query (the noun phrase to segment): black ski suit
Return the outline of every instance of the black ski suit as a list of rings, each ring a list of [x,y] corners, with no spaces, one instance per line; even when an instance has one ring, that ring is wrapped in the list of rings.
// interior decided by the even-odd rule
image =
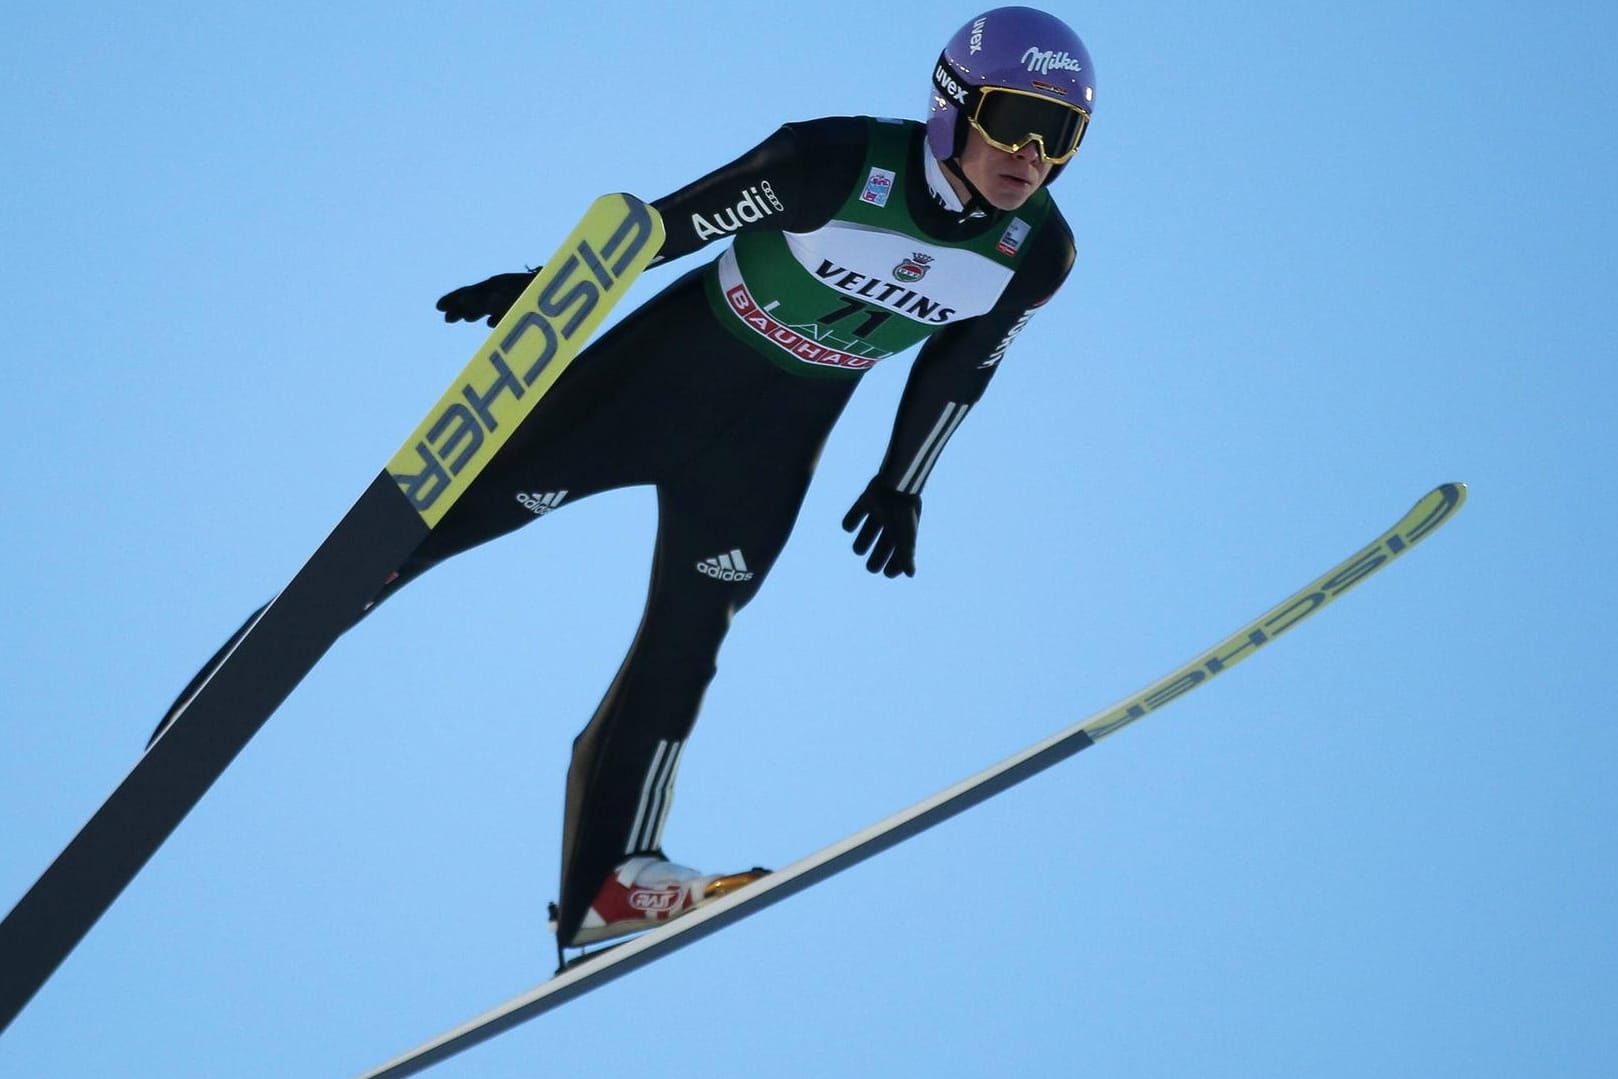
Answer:
[[[584,350],[378,597],[378,602],[438,562],[596,492],[639,484],[656,487],[659,521],[648,601],[634,642],[594,715],[576,739],[567,784],[558,940],[568,943],[608,873],[633,854],[659,853],[678,763],[733,615],[754,596],[786,543],[826,437],[856,386],[860,372],[794,364],[725,325],[707,281],[712,265],[686,273]],[[876,526],[892,532],[894,513],[919,513],[919,492],[948,437],[983,392],[1012,338],[1062,283],[1073,261],[1072,235],[1054,205],[1021,250],[998,299],[982,314],[948,323],[927,338],[912,367],[884,460],[862,501]],[[655,203],[668,232],[658,263],[691,253],[717,238],[757,231],[809,234],[827,225],[867,176],[872,121],[849,117],[789,124],[735,161]],[[921,124],[904,128],[911,163],[892,199],[903,199],[920,237],[948,242],[1005,229],[1006,213],[950,211],[935,192],[945,185],[923,167],[926,152]],[[900,550],[886,572],[909,571],[910,551]],[[754,192],[754,213],[737,209]]]

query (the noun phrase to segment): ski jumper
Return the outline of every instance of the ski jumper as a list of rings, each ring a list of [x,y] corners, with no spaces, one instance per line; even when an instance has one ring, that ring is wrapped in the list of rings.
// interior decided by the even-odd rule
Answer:
[[[944,445],[981,395],[1013,338],[1063,281],[1073,261],[1072,235],[1047,193],[1039,190],[1017,211],[969,215],[946,207],[951,195],[926,149],[922,124],[855,117],[789,124],[741,158],[657,202],[668,236],[658,262],[670,261],[720,239],[735,238],[716,260],[680,278],[586,349],[402,571],[394,589],[439,561],[596,492],[633,485],[655,486],[659,519],[647,606],[631,647],[598,708],[575,742],[567,783],[558,935],[567,944],[603,879],[627,857],[660,850],[680,760],[732,616],[754,596],[786,543],[826,437],[865,369],[922,341],[878,478],[896,489],[919,495]]]
[[[713,262],[686,273],[583,351],[370,607],[441,561],[597,492],[641,484],[657,489],[658,523],[647,605],[630,649],[594,715],[575,740],[566,791],[558,941],[568,945],[606,875],[629,857],[661,851],[679,763],[732,616],[754,596],[787,542],[825,439],[866,369],[920,342],[876,483],[919,496],[944,446],[982,394],[1012,340],[1067,276],[1075,254],[1070,230],[1045,190],[1013,212],[963,210],[926,148],[923,124],[846,116],[787,124],[742,157],[655,203],[668,233],[657,262],[667,262],[722,238],[734,240]]]

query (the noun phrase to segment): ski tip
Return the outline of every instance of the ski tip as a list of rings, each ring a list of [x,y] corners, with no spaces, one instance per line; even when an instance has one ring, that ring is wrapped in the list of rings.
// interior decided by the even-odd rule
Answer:
[[[1418,513],[1425,507],[1437,507],[1439,520],[1446,519],[1467,502],[1468,486],[1465,482],[1454,481],[1440,484],[1418,501],[1412,509],[1412,514]]]
[[[1467,484],[1460,482],[1442,483],[1417,501],[1381,542],[1385,543],[1391,553],[1397,555],[1417,543],[1448,520],[1464,504],[1467,494]]]

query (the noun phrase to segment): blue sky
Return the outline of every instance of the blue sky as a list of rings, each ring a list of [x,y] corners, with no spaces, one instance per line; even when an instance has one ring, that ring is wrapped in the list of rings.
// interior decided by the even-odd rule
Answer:
[[[849,552],[838,521],[881,457],[907,361],[871,374],[830,441],[794,539],[761,595],[737,620],[683,767],[669,850],[712,870],[794,860],[1144,686],[1372,539],[1436,482],[1467,481],[1469,506],[1427,544],[1238,672],[967,816],[435,1070],[446,1078],[654,1072],[667,1079],[735,1068],[773,1076],[1080,1074],[1119,1076],[1607,1075],[1617,1057],[1613,709],[1602,689],[1612,643],[1615,165],[1614,11],[1599,4],[1266,4],[1061,7],[1094,55],[1100,84],[1092,133],[1055,190],[1081,251],[1070,285],[1024,334],[929,483],[915,580],[872,579]],[[133,764],[161,709],[244,614],[288,580],[479,344],[478,332],[440,323],[432,302],[447,289],[544,258],[599,192],[660,196],[742,151],[785,120],[840,113],[919,116],[936,50],[973,8],[879,11],[869,5],[624,7],[168,4],[136,11],[68,3],[16,10],[0,45],[0,368],[8,414],[0,654],[0,907],[19,897]],[[644,593],[654,509],[646,491],[592,499],[433,572],[332,650],[0,1041],[0,1075],[341,1076],[362,1071],[544,979],[568,747],[629,644]],[[661,269],[637,285],[637,302],[674,276]]]

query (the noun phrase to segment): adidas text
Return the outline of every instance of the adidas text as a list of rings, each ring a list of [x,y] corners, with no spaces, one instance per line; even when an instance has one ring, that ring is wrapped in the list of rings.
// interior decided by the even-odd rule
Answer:
[[[535,493],[518,492],[515,497],[517,502],[537,516],[542,516],[559,507],[568,493],[565,489],[557,492]]]
[[[756,574],[748,569],[741,551],[736,549],[727,554],[711,557],[696,563],[697,570],[713,579],[726,582],[741,582],[753,579]]]

